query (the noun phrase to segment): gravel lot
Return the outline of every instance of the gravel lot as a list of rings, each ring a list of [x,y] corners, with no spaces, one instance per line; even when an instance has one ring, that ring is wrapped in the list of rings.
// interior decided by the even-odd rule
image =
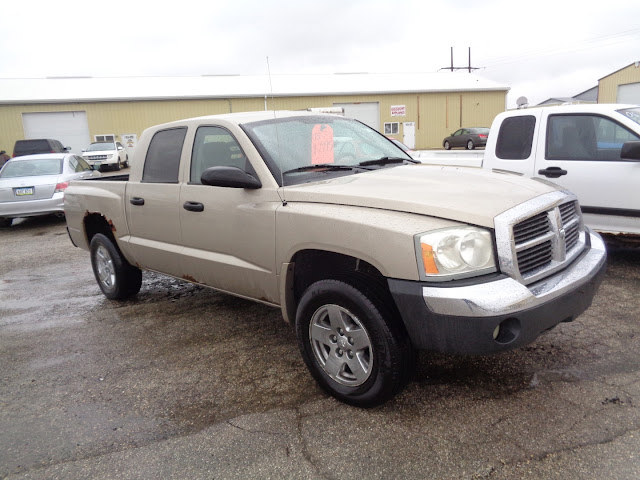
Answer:
[[[0,232],[0,478],[20,479],[281,478],[339,479],[387,478],[452,479],[639,479],[640,471],[640,249],[611,247],[607,275],[591,309],[572,324],[562,324],[525,349],[487,357],[461,357],[421,354],[416,378],[401,395],[382,407],[366,411],[346,406],[322,394],[307,372],[297,349],[293,331],[281,319],[279,311],[156,274],[145,274],[141,293],[129,302],[105,300],[94,281],[87,252],[74,248],[67,238],[64,220],[45,217],[24,220]]]

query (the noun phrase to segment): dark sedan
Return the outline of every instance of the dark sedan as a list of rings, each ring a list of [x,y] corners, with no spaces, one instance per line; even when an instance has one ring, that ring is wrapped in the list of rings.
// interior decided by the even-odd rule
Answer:
[[[458,147],[466,148],[466,149],[471,150],[477,147],[484,147],[486,144],[489,132],[489,128],[477,127],[473,128],[461,128],[443,140],[443,147],[447,150]]]

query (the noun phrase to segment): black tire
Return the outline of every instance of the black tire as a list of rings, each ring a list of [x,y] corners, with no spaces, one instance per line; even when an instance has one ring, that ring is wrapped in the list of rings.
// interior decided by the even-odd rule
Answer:
[[[13,218],[10,218],[0,217],[0,228],[7,228],[11,226],[13,221]]]
[[[142,277],[142,273],[140,269],[128,263],[112,240],[103,234],[97,234],[93,236],[90,245],[90,253],[93,272],[97,282],[104,295],[108,298],[114,300],[120,300],[128,298],[138,293],[141,287]]]
[[[339,280],[321,280],[308,287],[301,299],[296,314],[296,331],[298,343],[304,360],[312,375],[323,389],[341,401],[359,407],[371,407],[384,403],[400,391],[411,377],[415,363],[415,354],[407,335],[391,311],[386,309],[371,292],[368,296],[354,286]]]
[[[118,159],[114,167],[115,172],[116,171],[120,171],[121,167],[121,164],[119,158]]]
[[[129,166],[128,156],[127,154],[124,165],[125,168],[129,168],[130,164]]]
[[[468,150],[472,150],[476,147],[475,146],[472,140],[468,140],[467,144],[466,145],[466,149]]]
[[[450,145],[449,141],[445,141],[443,145],[445,150],[449,150],[451,149],[451,145]]]

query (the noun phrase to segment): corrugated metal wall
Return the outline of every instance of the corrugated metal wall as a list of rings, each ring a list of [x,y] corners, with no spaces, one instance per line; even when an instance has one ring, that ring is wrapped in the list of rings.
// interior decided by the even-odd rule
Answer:
[[[45,104],[0,105],[0,148],[10,153],[16,140],[24,138],[22,112],[86,111],[91,136],[102,134],[141,134],[145,128],[157,124],[184,118],[233,112],[254,111],[267,109],[272,110],[298,110],[315,107],[328,107],[336,103],[378,102],[380,107],[380,121],[381,131],[385,122],[400,122],[399,135],[393,135],[402,141],[402,122],[415,122],[416,149],[440,148],[442,139],[461,126],[489,126],[496,115],[505,110],[506,91],[491,92],[428,93],[410,94],[281,97],[186,100]],[[405,105],[405,116],[391,116],[391,106]]]
[[[616,103],[617,99],[618,86],[621,85],[640,82],[640,65],[632,64],[607,76],[599,80],[598,97],[598,103]]]

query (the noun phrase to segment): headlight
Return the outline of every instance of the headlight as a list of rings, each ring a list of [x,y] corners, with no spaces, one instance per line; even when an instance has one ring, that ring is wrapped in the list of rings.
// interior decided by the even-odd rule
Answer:
[[[416,236],[416,251],[421,277],[428,280],[441,281],[469,277],[497,271],[496,270],[492,237],[489,231],[478,227],[468,226],[442,229],[422,234]]]

